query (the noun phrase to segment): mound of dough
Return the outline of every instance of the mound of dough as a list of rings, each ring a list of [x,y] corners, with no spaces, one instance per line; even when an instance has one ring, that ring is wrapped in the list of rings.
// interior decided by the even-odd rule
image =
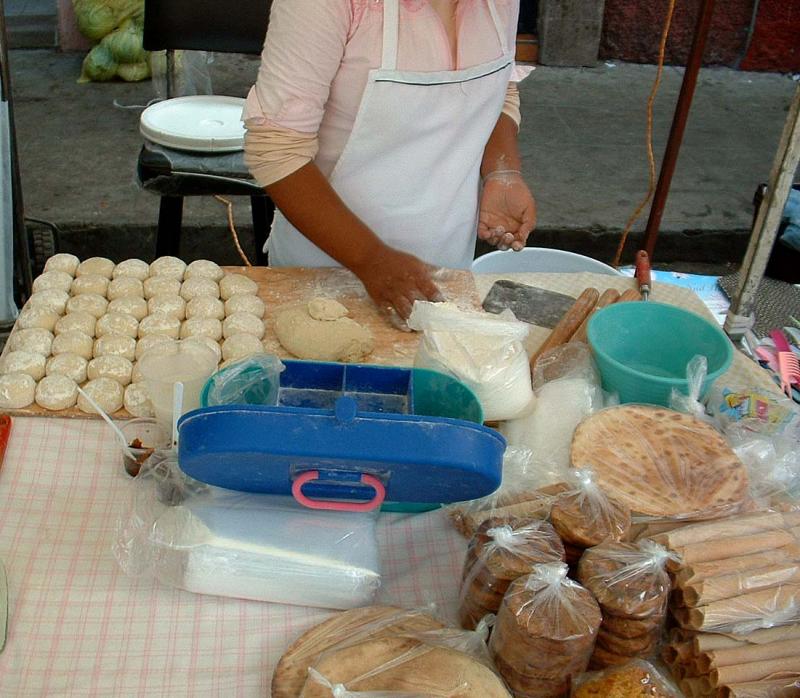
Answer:
[[[73,276],[80,262],[79,258],[74,255],[66,253],[60,253],[54,255],[47,259],[44,267],[44,271],[61,271]]]
[[[130,383],[125,389],[123,401],[125,409],[132,415],[136,417],[154,417],[154,412],[151,400],[145,384],[141,382]]]
[[[95,359],[102,356],[121,356],[133,362],[135,355],[136,340],[126,335],[114,334],[108,334],[99,338],[94,342],[93,355]]]
[[[186,315],[186,302],[180,296],[174,295],[157,295],[152,297],[148,301],[148,309],[150,314],[154,315],[160,313],[173,317],[181,321],[185,319]]]
[[[150,264],[150,273],[151,277],[156,277],[160,276],[172,278],[182,282],[186,268],[186,263],[182,260],[173,256],[160,257]]]
[[[131,381],[133,365],[131,361],[122,356],[112,355],[105,355],[93,359],[88,363],[87,374],[89,380],[94,380],[101,377],[110,378],[114,380],[124,387],[128,385]]]
[[[222,324],[219,320],[212,318],[196,317],[183,322],[180,329],[180,335],[181,339],[197,336],[206,336],[213,340],[218,341],[222,338]]]
[[[204,277],[193,277],[183,282],[180,292],[180,296],[187,302],[198,297],[206,297],[219,298],[219,285],[212,279]]]
[[[281,345],[297,358],[324,361],[358,362],[372,352],[374,343],[371,333],[361,325],[346,316],[331,320],[316,320],[309,312],[309,304],[284,310],[276,317],[275,331]]]
[[[214,262],[209,260],[201,259],[191,262],[185,269],[184,279],[199,278],[208,278],[216,282],[223,278],[224,273],[220,266]]]
[[[72,296],[76,296],[84,294],[94,294],[105,297],[109,284],[109,279],[102,275],[98,274],[85,274],[85,275],[77,277],[72,281],[69,291]]]
[[[45,290],[58,290],[68,292],[73,282],[72,276],[66,272],[58,271],[46,271],[34,280],[32,286],[33,292],[39,292]]]
[[[222,358],[222,351],[219,343],[210,337],[199,334],[180,340],[183,345],[194,343],[202,345],[206,347],[213,352],[216,357],[218,364]]]
[[[112,278],[115,279],[127,277],[136,279],[143,282],[149,275],[150,271],[150,265],[139,259],[135,259],[126,260],[117,264],[113,271]]]
[[[214,318],[212,319],[223,320],[225,316],[225,306],[221,300],[206,296],[207,297],[200,296],[191,300],[186,304],[185,313],[187,319],[199,317]]]
[[[258,284],[251,279],[241,274],[226,274],[219,282],[221,298],[226,301],[236,294],[256,294],[258,290]]]
[[[61,316],[65,311],[67,303],[70,299],[69,295],[66,291],[62,291],[57,289],[46,289],[32,294],[25,305],[25,309],[34,308],[42,308],[56,313]]]
[[[141,280],[131,277],[122,276],[114,279],[108,284],[107,291],[107,298],[111,301],[121,298],[128,297],[144,297],[143,284]]]
[[[55,356],[64,353],[76,354],[88,360],[92,358],[92,353],[94,342],[93,338],[87,334],[78,330],[68,330],[57,335],[52,343],[51,353]]]
[[[98,338],[110,334],[119,334],[136,338],[139,324],[135,317],[126,313],[113,312],[109,312],[96,321],[95,336]]]
[[[89,395],[107,414],[111,414],[119,410],[123,405],[123,388],[119,383],[110,378],[102,377],[90,381],[83,386],[83,391]],[[85,413],[90,414],[96,414],[95,408],[85,399],[83,395],[79,395],[77,402],[78,408]]]
[[[259,338],[251,334],[240,332],[226,338],[222,345],[222,357],[227,361],[235,361],[248,356],[264,352],[264,348]]]
[[[71,379],[80,385],[85,382],[87,378],[87,369],[88,361],[84,357],[71,353],[62,353],[49,359],[46,364],[46,373],[48,376],[53,375],[60,375]]]
[[[27,374],[38,381],[45,375],[46,357],[38,352],[18,351],[7,351],[0,359],[0,374],[19,373]]]
[[[160,334],[151,334],[140,338],[137,342],[135,350],[135,359],[139,359],[145,353],[150,349],[154,347],[171,343],[175,341],[172,337]]]
[[[142,297],[126,296],[112,300],[108,305],[107,310],[108,313],[114,312],[125,313],[131,315],[139,322],[146,317],[148,313],[148,308],[147,301]]]
[[[234,313],[226,318],[223,323],[223,336],[227,338],[239,333],[245,333],[250,334],[260,339],[263,337],[265,329],[263,321],[256,316],[248,313]]]
[[[236,293],[225,301],[225,314],[230,315],[240,312],[246,312],[255,315],[260,318],[263,318],[265,310],[265,304],[260,298],[253,294],[241,293]]]
[[[175,317],[161,313],[157,313],[149,315],[142,320],[138,328],[138,334],[139,338],[154,334],[167,336],[177,340],[181,327],[181,321]]]
[[[181,288],[181,280],[168,276],[155,276],[147,279],[143,282],[143,287],[144,297],[148,300],[156,296],[175,296],[179,295]]]
[[[77,330],[94,338],[97,320],[92,314],[82,311],[73,311],[61,317],[56,323],[54,327],[54,331],[57,336],[65,332]]]
[[[16,322],[16,327],[20,329],[41,328],[52,332],[59,319],[60,315],[46,308],[40,307],[26,307],[20,314]]]
[[[105,314],[108,306],[108,302],[104,296],[97,294],[82,294],[70,298],[66,304],[66,310],[68,313],[75,312],[86,312],[92,315],[96,318],[99,318]]]
[[[61,410],[73,407],[76,403],[78,396],[77,382],[63,375],[53,374],[42,379],[38,384],[35,391],[35,400],[38,405],[49,410]]]
[[[15,329],[7,340],[8,351],[25,351],[39,353],[46,357],[50,355],[53,342],[53,334],[49,331],[43,328],[32,328],[28,329]]]
[[[0,408],[5,409],[19,409],[27,407],[34,402],[36,382],[29,374],[14,373],[0,376]]]
[[[350,313],[347,308],[336,300],[328,298],[319,297],[311,300],[308,304],[308,312],[311,317],[317,320],[332,321],[346,316]]]
[[[100,257],[92,257],[85,260],[78,265],[75,272],[76,277],[88,275],[98,275],[111,279],[115,266],[114,262],[108,258]]]

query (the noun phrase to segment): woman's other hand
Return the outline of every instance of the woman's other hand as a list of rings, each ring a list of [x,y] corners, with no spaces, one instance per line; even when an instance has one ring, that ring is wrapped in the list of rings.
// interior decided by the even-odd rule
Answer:
[[[518,251],[524,248],[529,235],[536,225],[536,203],[527,185],[518,171],[502,171],[490,172],[484,179],[480,203],[478,234],[479,238],[502,250],[512,249]]]

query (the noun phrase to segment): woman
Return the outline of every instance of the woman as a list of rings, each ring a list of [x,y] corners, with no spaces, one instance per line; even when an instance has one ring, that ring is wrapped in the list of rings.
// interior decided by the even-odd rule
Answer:
[[[512,79],[519,0],[274,0],[257,82],[248,95],[244,116],[246,125],[245,156],[253,176],[264,186],[278,208],[269,240],[270,263],[275,266],[346,266],[358,276],[379,308],[407,319],[414,301],[440,297],[432,276],[432,266],[467,268],[473,257],[475,234],[502,249],[521,249],[535,224],[535,203],[521,176],[517,139],[519,97]]]

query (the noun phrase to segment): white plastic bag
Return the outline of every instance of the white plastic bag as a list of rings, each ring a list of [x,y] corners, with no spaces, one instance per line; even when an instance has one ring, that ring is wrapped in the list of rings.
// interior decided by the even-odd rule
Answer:
[[[434,369],[453,376],[471,388],[481,403],[486,421],[493,421],[511,419],[523,413],[528,407],[533,397],[528,357],[523,344],[530,328],[524,323],[484,313],[462,310],[450,303],[434,303],[417,301],[408,322],[410,329],[424,332],[415,362],[418,367]]]

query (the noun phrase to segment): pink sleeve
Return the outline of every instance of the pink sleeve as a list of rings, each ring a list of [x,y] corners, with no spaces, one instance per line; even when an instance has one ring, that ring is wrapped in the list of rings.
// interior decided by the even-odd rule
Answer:
[[[331,83],[340,65],[352,22],[351,2],[347,0],[274,0],[256,84],[249,93],[243,116],[248,129],[257,129],[271,123],[280,127],[306,133],[316,133],[321,122]]]

